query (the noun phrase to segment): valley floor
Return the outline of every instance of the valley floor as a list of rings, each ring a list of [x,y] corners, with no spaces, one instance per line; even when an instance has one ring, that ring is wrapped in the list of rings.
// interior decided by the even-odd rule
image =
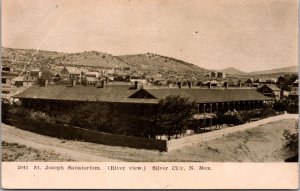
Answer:
[[[123,147],[102,145],[93,143],[70,140],[64,140],[41,135],[3,124],[1,124],[2,138],[2,161],[71,161],[88,162],[92,161],[97,162],[123,161],[150,162],[282,162],[287,158],[291,156],[282,149],[283,139],[282,135],[285,128],[294,132],[297,123],[297,119],[284,119],[284,120],[273,122],[250,129],[196,144],[195,145],[187,146],[167,152],[161,152],[153,150],[137,149]]]

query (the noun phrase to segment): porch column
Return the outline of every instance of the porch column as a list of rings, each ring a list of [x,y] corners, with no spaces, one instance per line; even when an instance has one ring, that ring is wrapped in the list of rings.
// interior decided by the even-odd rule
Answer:
[[[224,110],[224,103],[222,101],[221,106],[221,112],[225,111]]]
[[[216,103],[216,110],[217,114],[219,112],[218,108],[219,110],[219,103]]]
[[[212,112],[212,104],[209,104],[210,108],[209,112],[210,111],[211,114]]]

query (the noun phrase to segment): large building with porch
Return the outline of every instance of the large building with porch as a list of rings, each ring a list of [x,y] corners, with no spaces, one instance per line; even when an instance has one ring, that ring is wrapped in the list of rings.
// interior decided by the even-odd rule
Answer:
[[[99,87],[76,85],[72,87],[60,85],[50,85],[43,87],[31,87],[13,97],[20,99],[24,107],[34,109],[45,111],[56,111],[65,112],[76,109],[79,104],[84,104],[88,102],[99,103],[104,103],[115,110],[119,112],[123,111],[132,115],[147,117],[156,114],[157,112],[159,100],[171,95],[177,95],[188,98],[197,104],[197,112],[195,118],[200,120],[204,120],[207,118],[214,118],[215,114],[220,113],[224,113],[230,111],[235,112],[237,111],[250,110],[263,107],[264,102],[269,102],[274,100],[274,98],[268,97],[259,92],[255,89],[248,89],[240,88],[232,89],[228,88],[222,89],[196,88],[148,88],[146,87],[142,88],[137,83],[133,83],[130,85],[110,85],[109,83]]]

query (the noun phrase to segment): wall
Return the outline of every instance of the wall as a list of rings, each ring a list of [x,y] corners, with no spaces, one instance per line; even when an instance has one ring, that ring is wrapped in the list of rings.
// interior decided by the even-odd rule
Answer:
[[[150,149],[154,149],[162,151],[167,151],[167,141],[163,140],[148,139],[144,138],[129,136],[117,135],[104,133],[71,126],[66,126],[64,125],[29,119],[13,119],[5,120],[4,123],[15,126],[21,129],[28,130],[37,133],[54,137],[66,139],[77,140],[81,140],[96,143],[114,146],[122,146],[134,148]]]

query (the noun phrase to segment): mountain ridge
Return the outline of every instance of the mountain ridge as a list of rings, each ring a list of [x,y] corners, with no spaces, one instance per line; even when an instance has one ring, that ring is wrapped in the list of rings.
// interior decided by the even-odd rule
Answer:
[[[104,52],[96,51],[86,51],[75,53],[65,53],[45,50],[23,49],[2,47],[2,63],[5,65],[16,65],[21,68],[30,61],[29,65],[33,67],[40,67],[46,65],[64,65],[79,66],[95,68],[130,68],[137,73],[144,75],[154,75],[159,74],[167,77],[190,78],[196,77],[201,78],[206,72],[217,71],[224,72],[228,74],[240,76],[245,75],[249,76],[260,75],[284,73],[296,73],[298,70],[298,66],[291,66],[269,70],[256,71],[248,73],[237,69],[233,67],[230,67],[219,70],[214,70],[206,69],[197,65],[174,58],[157,54],[151,53],[124,55],[115,56]]]

